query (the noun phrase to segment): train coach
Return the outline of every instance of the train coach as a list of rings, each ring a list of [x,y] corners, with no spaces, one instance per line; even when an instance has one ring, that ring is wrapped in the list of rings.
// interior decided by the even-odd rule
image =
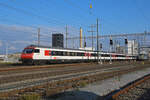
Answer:
[[[43,63],[47,64],[54,63],[71,62],[79,62],[92,61],[96,61],[97,59],[97,52],[95,51],[89,50],[73,49],[57,48],[55,48],[43,46],[30,45],[25,48],[24,49],[21,55],[21,59],[22,63],[27,64],[43,64]],[[129,55],[127,56],[123,54],[111,53],[99,52],[99,58],[103,60],[110,60],[110,56],[112,60],[131,60],[136,59],[136,56],[129,56]]]

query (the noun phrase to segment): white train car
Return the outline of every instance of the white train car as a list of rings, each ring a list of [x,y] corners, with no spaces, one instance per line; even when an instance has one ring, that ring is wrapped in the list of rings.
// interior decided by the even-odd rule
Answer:
[[[92,61],[96,61],[97,59],[97,52],[95,51],[88,50],[72,49],[56,48],[47,47],[43,46],[30,45],[25,48],[24,49],[21,55],[21,61],[26,64],[33,64],[48,63],[52,63],[56,62],[54,63],[71,62],[75,62]],[[134,56],[125,56],[124,54],[108,53],[100,52],[99,58],[103,60],[109,60],[111,56],[112,61],[113,60],[129,60],[136,59],[136,57]]]

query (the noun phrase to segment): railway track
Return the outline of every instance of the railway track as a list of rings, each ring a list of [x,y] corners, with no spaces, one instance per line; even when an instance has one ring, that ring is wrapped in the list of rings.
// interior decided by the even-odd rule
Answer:
[[[115,67],[118,68],[116,67],[120,68],[125,66],[118,65],[114,65],[110,66],[111,65],[105,65],[101,66],[93,64],[87,65],[83,64],[76,66],[72,66],[69,64],[68,66],[64,67],[54,68],[46,66],[45,68],[43,65],[41,69],[35,67],[35,68],[31,70],[30,68],[25,70],[20,70],[20,68],[18,72],[18,69],[14,70],[10,70],[5,72],[6,71],[2,72],[4,71],[1,72],[0,70],[0,84],[8,83],[12,82],[16,81],[15,82],[29,79],[44,78],[42,77],[54,76],[64,74],[73,73],[85,71],[92,70],[100,69],[105,68],[111,68]]]
[[[13,82],[5,83],[1,83],[0,88],[0,92],[10,91],[11,90],[25,88],[41,84],[52,81],[62,80],[71,79],[75,77],[78,77],[90,75],[104,73],[109,72],[122,70],[126,70],[132,68],[134,68],[134,66],[131,66],[127,67],[123,67],[125,68],[118,67],[112,68],[98,69],[90,71],[74,72],[70,71],[70,72],[66,74],[66,72],[64,75],[64,72],[62,76],[62,74],[60,75],[57,74],[57,76],[55,75],[56,76],[51,76],[47,75],[49,76],[40,77],[33,79],[32,77],[28,79],[19,81],[14,80]]]
[[[89,82],[92,82],[88,80],[96,81],[98,79],[103,79],[106,77],[111,77],[115,75],[115,74],[119,75],[118,74],[130,72],[136,70],[142,69],[141,65],[137,64],[129,64],[120,66],[122,65],[115,66],[117,65],[105,66],[81,66],[75,67],[77,66],[71,67],[57,68],[53,70],[49,70],[49,72],[46,67],[46,71],[42,69],[41,73],[38,72],[39,70],[36,72],[33,71],[32,74],[30,72],[20,73],[12,73],[9,75],[8,73],[10,72],[17,72],[14,70],[10,71],[6,74],[0,77],[1,82],[0,87],[0,96],[5,96],[3,95],[9,94],[10,96],[10,91],[12,94],[16,94],[21,92],[19,91],[29,90],[29,91],[36,88],[36,90],[41,90],[43,87],[45,92],[47,89],[47,87],[51,87],[51,91],[55,86],[55,89],[54,90],[60,87],[65,87],[65,89],[73,86],[77,84],[79,82],[83,82],[79,80],[81,80]],[[143,65],[146,67],[150,66],[149,65],[148,63],[147,65]],[[6,79],[6,81],[5,81],[1,79]],[[70,80],[69,82],[65,80]],[[50,84],[50,86],[48,85],[46,84]],[[68,84],[72,84],[70,85],[68,86]],[[47,86],[45,89],[45,85]],[[3,74],[5,73],[3,72],[2,72]],[[92,78],[95,77],[97,78]],[[18,92],[13,92],[16,91]],[[73,85],[72,83],[73,81]],[[53,93],[55,93],[54,91]],[[68,69],[69,68],[71,69]],[[90,78],[92,79],[89,79]],[[62,86],[59,86],[60,85]]]
[[[41,65],[35,66],[29,65],[27,66],[19,64],[18,65],[8,64],[4,65],[6,64],[0,64],[0,73],[4,72],[17,71],[24,71],[28,70],[26,71],[33,70],[37,70],[46,69],[53,68],[51,69],[55,68],[53,69],[58,68],[62,68],[66,67],[70,66],[68,67],[72,66],[76,66],[76,67],[80,66],[84,65],[82,66],[87,65],[93,65],[94,66],[98,64],[92,63],[74,63],[72,64],[57,64],[45,65]],[[127,63],[123,61],[124,62],[115,62],[111,65],[117,65],[128,64],[132,64],[133,63],[134,65],[134,62]],[[105,66],[109,65],[109,63],[105,63]],[[135,62],[138,63],[140,62]]]
[[[130,67],[135,67],[131,65],[128,65],[128,67],[126,67],[126,65],[123,66],[119,67],[120,66],[112,67],[108,67],[104,66],[106,67],[95,66],[91,67],[92,66],[78,67],[64,68],[52,70],[47,70],[46,68],[46,70],[29,72],[19,73],[8,74],[0,75],[0,83],[1,85],[4,84],[12,82],[23,81],[23,80],[32,79],[32,80],[34,79],[48,77],[52,76],[56,76],[65,74],[74,73],[85,72],[90,70],[94,71],[95,70],[103,70],[105,68],[112,70],[114,70],[118,69],[118,70],[126,68]]]
[[[90,63],[79,63],[77,64],[56,64],[48,65],[34,66],[27,66],[21,65],[17,66],[11,65],[0,65],[0,72],[4,72],[15,71],[20,71],[25,70],[23,71],[28,70],[35,70],[36,68],[36,70],[40,69],[41,71],[41,69],[52,68],[56,68],[56,67],[60,68],[68,66],[72,66],[83,65],[92,64]]]
[[[35,67],[32,71],[29,67],[28,71],[27,69],[25,70],[20,70],[20,68],[18,72],[18,69],[14,70],[10,70],[5,72],[1,71],[3,72],[0,72],[0,83],[1,85],[4,84],[8,83],[21,81],[26,80],[33,79],[42,78],[46,77],[59,75],[73,73],[82,72],[92,70],[94,70],[106,68],[111,68],[116,67],[114,68],[119,68],[127,66],[128,65],[122,66],[124,65],[120,66],[122,65],[115,65],[109,66],[111,65],[105,65],[101,66],[93,64],[89,65],[86,65],[86,67],[83,63],[81,68],[81,65],[76,66],[72,66],[57,68],[53,68],[46,66],[47,67],[42,66],[42,67],[40,70],[38,66],[38,68]]]
[[[150,100],[150,74],[148,75],[147,75],[137,80],[134,80],[136,81],[130,83],[124,87],[123,87],[117,92],[112,95],[111,98],[105,100]]]

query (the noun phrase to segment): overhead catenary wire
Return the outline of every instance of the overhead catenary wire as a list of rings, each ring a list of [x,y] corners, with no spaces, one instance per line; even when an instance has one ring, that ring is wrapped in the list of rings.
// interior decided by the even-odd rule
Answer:
[[[66,23],[61,20],[62,21],[57,21],[57,20],[53,18],[54,19],[50,19],[54,22],[51,23],[55,22],[55,24],[58,23],[56,24],[60,24],[60,23],[65,25]],[[32,11],[33,9],[35,15],[35,11],[36,12],[39,10],[32,7],[29,8],[33,8],[29,10]],[[42,2],[39,3],[45,6],[50,7],[46,2],[45,4]],[[48,19],[49,21],[49,18],[44,16],[40,15],[40,17],[43,17]],[[71,25],[72,27],[76,27],[72,24]],[[14,0],[13,2],[15,2]],[[42,6],[41,5],[41,7],[42,7]],[[55,7],[55,6],[54,5],[54,7]],[[27,12],[27,11],[26,10],[26,12]],[[31,13],[31,12],[30,11],[30,13]],[[37,15],[37,14],[36,13],[36,15]]]
[[[29,16],[35,17],[46,22],[50,24],[54,23],[57,24],[57,23],[53,21],[52,23],[52,20],[51,20],[44,16],[38,15],[32,12],[32,13],[28,11],[18,8],[11,6],[7,4],[3,3],[0,2],[0,6],[2,6],[9,9],[15,10],[17,12],[22,13]],[[60,21],[59,23],[61,23]],[[56,20],[55,19],[55,21],[56,21]],[[64,24],[64,23],[63,22],[63,24]]]
[[[49,21],[50,20],[42,16],[34,14],[34,13],[29,12],[22,9],[16,8],[6,4],[2,3],[0,3],[0,6],[6,7],[7,8],[12,9],[16,11],[24,14],[27,15],[34,17],[36,17],[43,20],[49,22],[47,23],[52,23]]]

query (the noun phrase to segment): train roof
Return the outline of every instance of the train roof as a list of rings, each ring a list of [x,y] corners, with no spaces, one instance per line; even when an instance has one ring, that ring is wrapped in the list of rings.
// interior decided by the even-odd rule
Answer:
[[[34,47],[45,48],[58,49],[69,50],[73,50],[86,51],[97,52],[95,51],[83,49],[78,49],[68,48],[56,47],[46,46],[38,45],[40,46],[36,45],[29,45],[28,47],[27,45],[27,49],[29,47]]]

